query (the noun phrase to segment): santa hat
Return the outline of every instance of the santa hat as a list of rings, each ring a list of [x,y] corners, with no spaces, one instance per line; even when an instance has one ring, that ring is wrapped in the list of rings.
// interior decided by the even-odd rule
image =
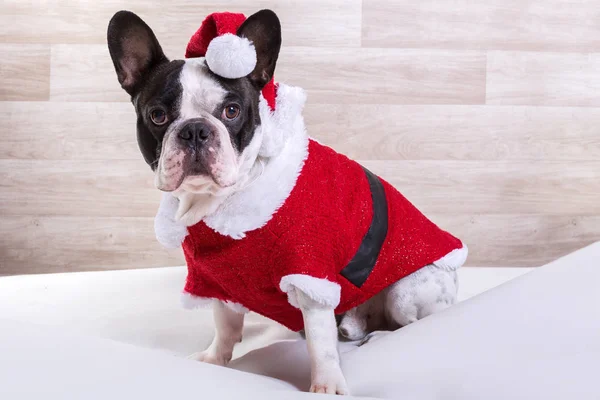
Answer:
[[[190,40],[187,47],[185,57],[188,58],[205,57],[208,68],[215,74],[228,79],[237,79],[248,75],[254,70],[257,61],[255,48],[252,42],[244,37],[237,36],[237,30],[247,18],[242,14],[238,13],[221,12],[208,15],[202,23],[200,27]],[[273,78],[262,88],[262,94],[271,110],[275,109],[276,86]]]

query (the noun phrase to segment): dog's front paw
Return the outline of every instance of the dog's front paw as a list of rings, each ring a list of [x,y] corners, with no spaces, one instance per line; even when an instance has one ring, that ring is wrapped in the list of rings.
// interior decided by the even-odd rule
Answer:
[[[315,373],[311,383],[310,392],[315,393],[333,394],[342,395],[349,395],[349,392],[346,381],[342,373],[341,369],[338,367],[326,372],[324,371]]]
[[[231,355],[228,356],[224,355],[217,354],[209,349],[204,351],[195,353],[187,357],[190,359],[215,365],[224,366],[228,364],[231,359]]]

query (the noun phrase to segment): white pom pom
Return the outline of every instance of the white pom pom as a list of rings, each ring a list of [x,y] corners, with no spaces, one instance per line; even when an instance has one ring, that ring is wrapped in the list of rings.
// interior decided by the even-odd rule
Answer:
[[[254,46],[250,40],[230,33],[215,38],[210,42],[206,52],[205,58],[209,68],[212,72],[222,77],[230,79],[237,79],[249,75],[254,69],[256,65],[256,52]]]

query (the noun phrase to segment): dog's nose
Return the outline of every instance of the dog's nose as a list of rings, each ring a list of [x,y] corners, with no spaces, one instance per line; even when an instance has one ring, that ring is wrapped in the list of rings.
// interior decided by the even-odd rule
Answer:
[[[210,132],[208,127],[205,123],[201,122],[190,122],[182,128],[179,132],[179,137],[184,140],[189,141],[194,140],[205,141],[208,137]]]

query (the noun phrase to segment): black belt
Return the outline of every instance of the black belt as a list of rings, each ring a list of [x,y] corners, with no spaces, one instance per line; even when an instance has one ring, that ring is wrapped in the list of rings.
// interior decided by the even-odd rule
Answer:
[[[387,201],[383,185],[378,177],[367,169],[363,167],[369,183],[371,193],[373,210],[373,217],[368,230],[363,239],[357,252],[347,266],[342,269],[340,273],[353,284],[360,288],[365,282],[373,270],[386,237],[388,229],[388,212]]]

